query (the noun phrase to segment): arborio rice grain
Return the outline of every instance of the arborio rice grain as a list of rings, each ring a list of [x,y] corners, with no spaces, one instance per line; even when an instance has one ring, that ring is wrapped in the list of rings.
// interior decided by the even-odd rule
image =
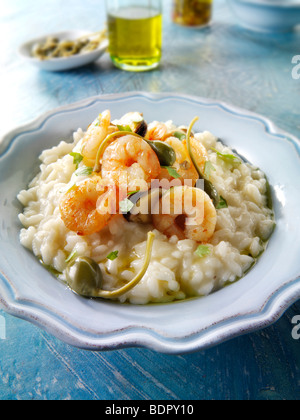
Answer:
[[[210,160],[216,169],[211,175],[211,180],[228,204],[228,208],[218,210],[218,215],[216,231],[209,244],[210,254],[202,258],[195,253],[199,244],[191,240],[179,240],[175,236],[169,239],[157,230],[150,266],[142,281],[132,290],[120,298],[121,303],[127,301],[133,304],[146,304],[152,302],[168,302],[195,296],[205,296],[242,277],[265,249],[264,241],[268,239],[274,227],[273,211],[267,206],[267,181],[262,171],[246,163],[231,165],[218,158],[217,153],[212,148],[222,153],[234,153],[222,144],[211,133],[205,132],[195,136],[207,148]],[[65,280],[64,270],[66,269],[68,256],[75,251],[78,256],[89,257],[97,261],[104,275],[104,289],[111,290],[120,287],[133,278],[141,269],[145,253],[147,232],[154,227],[127,222],[124,218],[114,218],[102,232],[85,237],[81,237],[66,228],[60,216],[59,203],[62,196],[75,181],[73,159],[69,154],[74,150],[78,150],[83,134],[82,129],[74,134],[74,142],[70,144],[63,142],[52,149],[44,151],[40,157],[41,163],[40,172],[25,191],[20,192],[18,198],[24,207],[24,212],[18,216],[23,226],[20,235],[20,240],[23,246],[31,250],[44,264],[58,270],[60,280]],[[113,261],[107,259],[108,253],[119,250],[118,258]]]

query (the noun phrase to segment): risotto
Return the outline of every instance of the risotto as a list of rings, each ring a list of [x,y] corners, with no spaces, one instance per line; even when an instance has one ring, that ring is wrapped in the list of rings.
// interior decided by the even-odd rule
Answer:
[[[93,290],[101,289],[99,296],[135,304],[162,303],[210,294],[242,278],[251,269],[265,249],[274,229],[275,223],[266,176],[260,169],[246,162],[209,132],[194,133],[191,127],[179,126],[170,121],[163,123],[155,121],[147,125],[140,113],[129,113],[119,120],[111,121],[110,111],[104,111],[85,132],[80,129],[73,135],[72,143],[61,142],[58,146],[43,152],[40,157],[40,171],[25,191],[19,192],[18,199],[25,208],[19,218],[22,225],[20,240],[47,268],[76,292],[84,296],[97,297],[88,292],[88,282],[93,281]],[[141,212],[141,203],[146,196],[148,209],[152,190],[156,198],[155,204],[149,212]],[[179,212],[174,211],[179,199],[190,195],[192,205],[188,209],[184,203]],[[72,275],[82,285],[80,289],[72,287]],[[168,197],[168,211],[162,208]],[[158,182],[155,189],[151,188],[153,181]],[[91,279],[91,271],[97,279]]]

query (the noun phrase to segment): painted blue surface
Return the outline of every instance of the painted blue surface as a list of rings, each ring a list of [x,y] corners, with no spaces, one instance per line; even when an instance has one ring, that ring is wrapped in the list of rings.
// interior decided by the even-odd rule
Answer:
[[[97,30],[105,21],[104,0],[66,1],[2,0],[0,15],[0,29],[2,42],[0,48],[1,135],[18,125],[30,121],[45,111],[99,94],[143,90],[153,92],[180,92],[225,101],[264,115],[281,127],[300,138],[299,106],[300,79],[292,78],[293,57],[300,54],[300,31],[284,35],[261,35],[241,29],[237,26],[229,8],[224,0],[215,0],[214,25],[202,31],[179,28],[170,23],[170,0],[165,0],[164,53],[161,68],[150,73],[131,74],[113,68],[107,55],[96,64],[80,69],[58,74],[42,72],[23,62],[16,53],[19,44],[40,34],[71,29]],[[292,338],[292,319],[300,313],[300,303],[296,302],[276,324],[262,331],[240,337],[211,349],[185,356],[164,356],[142,348],[102,353],[87,352],[67,346],[33,325],[0,311],[0,399],[167,399],[174,400],[193,399],[300,399],[300,341]]]

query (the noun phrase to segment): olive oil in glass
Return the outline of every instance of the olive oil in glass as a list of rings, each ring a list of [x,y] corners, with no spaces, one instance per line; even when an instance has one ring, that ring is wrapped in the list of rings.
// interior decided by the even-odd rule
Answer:
[[[108,23],[109,43],[109,50],[113,63],[119,68],[130,71],[146,71],[156,68],[159,64],[161,60],[162,50],[162,13],[161,0],[146,1],[142,0],[136,1],[117,1],[107,0]]]

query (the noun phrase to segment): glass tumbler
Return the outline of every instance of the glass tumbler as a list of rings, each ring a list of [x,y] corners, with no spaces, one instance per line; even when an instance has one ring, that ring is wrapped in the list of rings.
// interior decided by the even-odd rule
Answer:
[[[206,26],[211,22],[212,15],[213,0],[173,0],[173,22],[183,26],[196,27],[202,27]]]
[[[111,58],[116,67],[129,71],[145,71],[157,68],[161,60],[162,52],[162,0],[106,0],[109,42],[109,50]]]

